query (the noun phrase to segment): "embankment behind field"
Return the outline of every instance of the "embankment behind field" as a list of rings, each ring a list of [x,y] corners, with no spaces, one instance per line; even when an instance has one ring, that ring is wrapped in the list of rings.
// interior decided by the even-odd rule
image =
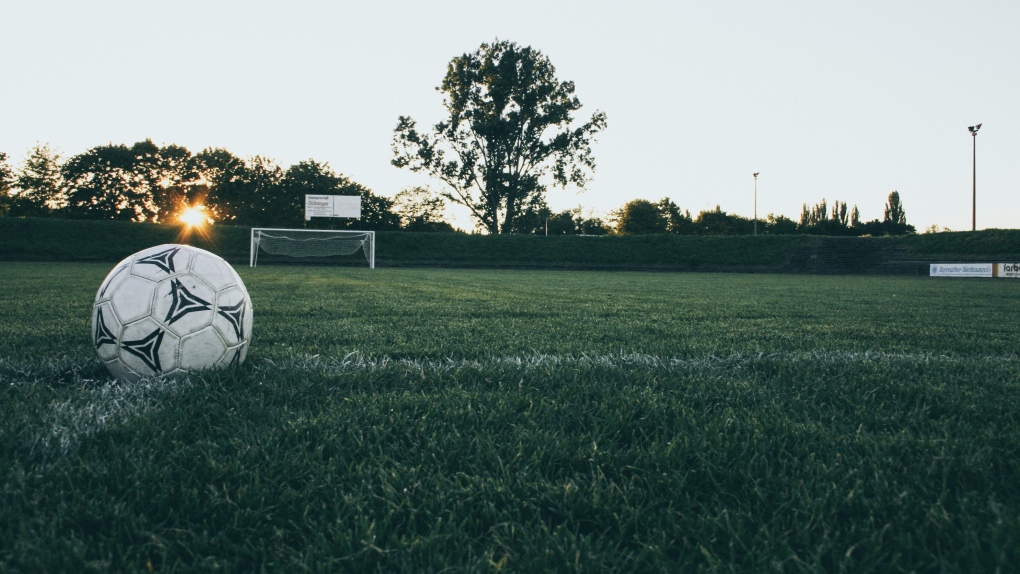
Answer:
[[[955,232],[894,237],[748,236],[553,236],[513,235],[501,236],[391,232],[378,232],[376,259],[378,267],[411,266],[476,267],[763,272],[838,274],[842,273],[927,274],[929,263],[957,261],[982,262],[1020,262],[1020,230],[986,230],[975,232]],[[250,228],[224,225],[212,225],[205,234],[187,233],[180,226],[112,221],[17,218],[0,218],[0,260],[116,261],[140,249],[163,243],[187,243],[215,252],[236,265],[249,261]]]

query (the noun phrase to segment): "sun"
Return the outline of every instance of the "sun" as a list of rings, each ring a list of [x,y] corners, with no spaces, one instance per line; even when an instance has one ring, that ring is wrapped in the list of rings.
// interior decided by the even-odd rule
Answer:
[[[212,221],[205,212],[206,209],[204,205],[193,205],[185,208],[178,217],[179,221],[190,227],[201,227]]]

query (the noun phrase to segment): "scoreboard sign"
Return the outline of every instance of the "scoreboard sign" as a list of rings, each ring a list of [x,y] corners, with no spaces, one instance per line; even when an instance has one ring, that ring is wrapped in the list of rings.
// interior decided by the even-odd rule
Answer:
[[[305,204],[305,219],[309,220],[313,217],[361,218],[361,196],[331,195],[306,195]]]

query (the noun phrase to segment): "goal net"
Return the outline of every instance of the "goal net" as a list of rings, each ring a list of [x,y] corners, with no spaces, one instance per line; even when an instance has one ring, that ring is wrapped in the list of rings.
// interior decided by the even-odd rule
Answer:
[[[370,268],[375,267],[375,231],[368,231],[252,228],[251,235],[250,268],[257,265],[260,252],[267,255],[322,260],[350,257],[361,251]]]

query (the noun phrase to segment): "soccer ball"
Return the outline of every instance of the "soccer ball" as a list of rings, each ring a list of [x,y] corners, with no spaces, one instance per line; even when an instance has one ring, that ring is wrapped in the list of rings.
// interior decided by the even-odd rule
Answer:
[[[96,352],[111,374],[118,379],[132,383],[143,377],[233,366],[244,362],[251,336],[253,314],[251,301],[242,280],[228,263],[218,256],[201,249],[184,245],[166,244],[143,250],[121,261],[107,276],[97,292],[92,313],[92,334]]]

